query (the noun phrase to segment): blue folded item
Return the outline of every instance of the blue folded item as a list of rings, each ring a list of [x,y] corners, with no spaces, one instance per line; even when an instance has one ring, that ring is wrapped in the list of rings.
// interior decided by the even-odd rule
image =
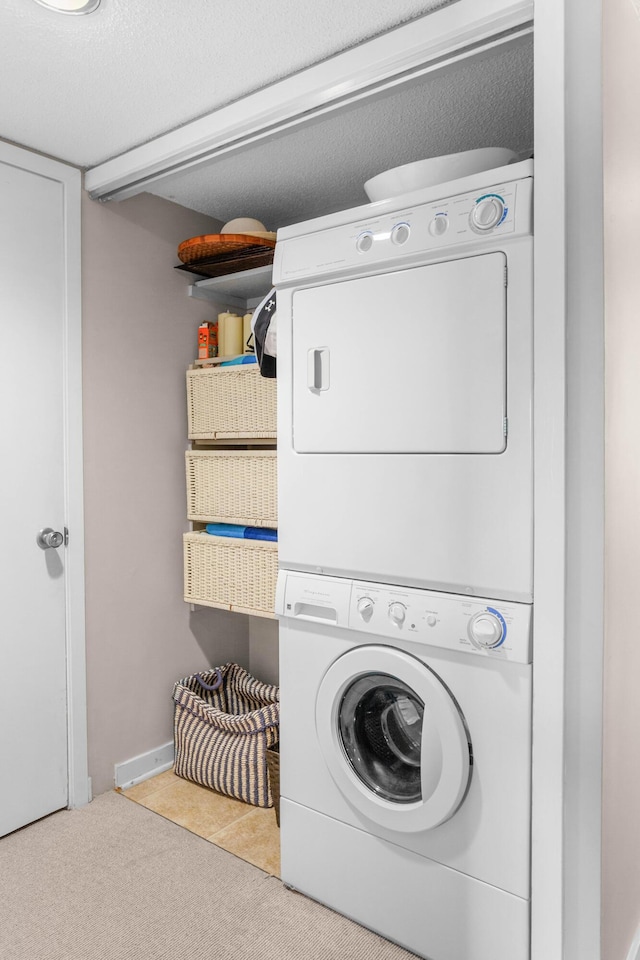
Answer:
[[[230,360],[221,362],[219,365],[223,367],[233,365],[241,365],[254,363],[258,362],[256,356],[252,354],[248,354],[244,355],[241,355]]]
[[[244,538],[245,527],[240,525],[219,523],[211,523],[206,525],[206,532],[213,535],[222,536],[241,538]]]
[[[245,539],[251,539],[271,541],[277,541],[277,529],[253,527],[246,527],[244,535]]]
[[[206,525],[206,532],[212,535],[230,537],[244,539],[251,539],[273,541],[277,541],[277,529],[246,526],[233,524],[215,523],[210,523]]]

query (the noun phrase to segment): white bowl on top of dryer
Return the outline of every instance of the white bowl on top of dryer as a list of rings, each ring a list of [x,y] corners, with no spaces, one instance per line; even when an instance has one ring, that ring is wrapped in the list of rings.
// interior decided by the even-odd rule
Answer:
[[[486,147],[413,161],[384,171],[365,182],[364,189],[370,201],[383,200],[417,190],[510,164],[517,159],[517,154],[508,148],[498,147]]]
[[[281,769],[281,874],[283,882],[430,960],[529,960],[531,760],[531,606],[280,570],[275,608],[280,620]]]

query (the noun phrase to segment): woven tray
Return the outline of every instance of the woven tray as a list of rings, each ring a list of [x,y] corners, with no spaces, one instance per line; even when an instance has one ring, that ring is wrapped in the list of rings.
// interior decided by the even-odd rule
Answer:
[[[186,451],[187,516],[192,521],[228,523],[260,527],[277,527],[276,451],[263,451],[225,450],[221,451]]]
[[[204,368],[187,371],[188,438],[194,440],[212,439],[265,438],[276,438],[276,380],[262,377],[256,364],[214,368]]]
[[[253,247],[275,248],[276,240],[272,239],[240,234],[220,234],[194,237],[182,242],[177,249],[178,258],[184,263],[191,264],[199,260],[212,258],[218,255],[225,255],[238,252]]]
[[[274,249],[265,247],[256,247],[252,247],[223,255],[201,259],[188,264],[182,263],[173,268],[179,271],[184,271],[200,277],[214,278],[271,265],[274,260]]]
[[[275,594],[278,565],[278,543],[268,541],[246,540],[210,535],[203,531],[183,534],[184,552],[184,598],[186,602],[265,617],[274,618]]]

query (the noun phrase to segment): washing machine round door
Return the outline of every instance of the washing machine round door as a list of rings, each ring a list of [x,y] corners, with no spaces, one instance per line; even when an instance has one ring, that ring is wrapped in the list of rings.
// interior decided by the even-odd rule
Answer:
[[[468,789],[472,768],[472,754],[470,738],[464,719],[451,691],[425,663],[403,651],[391,647],[372,645],[352,649],[333,663],[322,679],[316,701],[316,727],[322,753],[335,783],[352,806],[375,823],[400,832],[414,832],[434,827],[450,818],[460,806]]]

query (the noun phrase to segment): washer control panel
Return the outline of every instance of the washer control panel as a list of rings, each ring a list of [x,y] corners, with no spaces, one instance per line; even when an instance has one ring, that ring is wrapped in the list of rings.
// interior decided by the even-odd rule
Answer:
[[[276,253],[278,280],[283,282],[321,276],[326,273],[368,270],[370,265],[383,262],[400,264],[419,257],[436,257],[452,246],[489,240],[499,243],[499,239],[530,234],[532,221],[532,180],[528,178],[489,188],[382,213],[376,210],[376,203],[370,206],[368,218],[277,241]]]
[[[506,602],[356,581],[352,581],[348,628],[391,638],[402,638],[406,641],[428,644],[501,659],[531,662],[531,604]],[[366,603],[366,617],[362,612]]]
[[[531,632],[532,604],[492,600],[348,579],[280,571],[276,596],[276,612],[279,616],[353,630],[363,634],[412,643],[425,644],[494,659],[526,663],[531,662]]]

